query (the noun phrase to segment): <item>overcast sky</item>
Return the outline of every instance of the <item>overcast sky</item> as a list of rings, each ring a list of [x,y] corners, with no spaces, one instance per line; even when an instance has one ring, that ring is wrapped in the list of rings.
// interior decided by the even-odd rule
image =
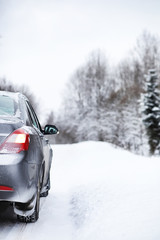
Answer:
[[[89,54],[94,50],[101,49],[111,61],[116,63],[127,55],[130,49],[133,49],[137,39],[144,30],[148,30],[150,33],[160,35],[160,0],[63,0],[0,0],[0,77],[5,77],[9,80],[19,84],[28,84],[32,90],[41,101],[46,109],[51,108],[56,109],[62,97],[63,89],[65,83],[77,68],[85,62]]]

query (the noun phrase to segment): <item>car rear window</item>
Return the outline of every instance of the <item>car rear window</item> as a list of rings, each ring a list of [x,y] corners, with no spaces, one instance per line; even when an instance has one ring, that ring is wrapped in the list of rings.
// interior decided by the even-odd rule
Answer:
[[[15,103],[13,99],[8,96],[4,95],[0,95],[0,115],[11,115],[11,116],[15,115]]]

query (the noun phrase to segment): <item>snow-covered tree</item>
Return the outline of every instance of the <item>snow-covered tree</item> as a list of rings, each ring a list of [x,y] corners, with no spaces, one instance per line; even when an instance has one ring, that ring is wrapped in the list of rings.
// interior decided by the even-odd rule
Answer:
[[[158,87],[158,78],[157,74],[155,70],[150,70],[148,75],[146,78],[147,87],[147,91],[144,97],[144,112],[145,116],[143,120],[146,130],[148,138],[148,142],[150,147],[150,153],[152,154],[156,153],[156,149],[158,151],[160,151],[160,97]]]
[[[64,116],[65,124],[66,128],[70,136],[74,136],[74,142],[80,141],[93,140],[97,140],[104,141],[104,135],[108,134],[103,130],[104,124],[101,124],[101,120],[103,117],[105,122],[106,108],[106,100],[109,96],[111,89],[114,88],[111,81],[109,73],[109,67],[107,63],[104,55],[99,51],[97,51],[92,53],[89,57],[87,62],[81,67],[76,71],[68,83],[65,94],[67,94],[63,103],[65,118]]]
[[[136,46],[134,50],[134,55],[135,53],[136,57],[141,65],[141,71],[146,74],[147,74],[149,68],[150,69],[156,68],[156,69],[159,73],[160,69],[160,38],[157,36],[152,34],[147,31],[144,31],[137,40],[137,42]]]

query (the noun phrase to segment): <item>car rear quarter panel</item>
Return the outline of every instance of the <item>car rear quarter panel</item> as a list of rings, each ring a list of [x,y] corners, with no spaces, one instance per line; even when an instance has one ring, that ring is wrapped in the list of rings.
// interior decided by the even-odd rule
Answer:
[[[24,151],[17,154],[0,154],[0,185],[8,186],[13,187],[14,191],[12,192],[8,192],[0,191],[0,201],[3,201],[22,202],[24,203],[29,201],[35,195],[36,191],[39,174],[41,166],[43,159],[43,153],[41,149],[42,148],[37,147],[37,142],[38,140],[36,135],[32,134],[30,136],[30,143],[28,151]]]

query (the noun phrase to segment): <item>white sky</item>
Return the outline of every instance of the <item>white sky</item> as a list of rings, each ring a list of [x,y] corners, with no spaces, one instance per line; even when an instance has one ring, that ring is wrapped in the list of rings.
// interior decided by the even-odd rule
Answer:
[[[19,84],[27,83],[46,109],[57,109],[62,98],[63,90],[65,83],[77,68],[83,64],[90,53],[94,50],[101,49],[112,62],[117,62],[127,55],[129,50],[133,48],[139,35],[146,29],[153,34],[160,34],[160,1],[158,0],[99,0],[4,0],[0,0],[0,77],[5,77],[9,80]]]

